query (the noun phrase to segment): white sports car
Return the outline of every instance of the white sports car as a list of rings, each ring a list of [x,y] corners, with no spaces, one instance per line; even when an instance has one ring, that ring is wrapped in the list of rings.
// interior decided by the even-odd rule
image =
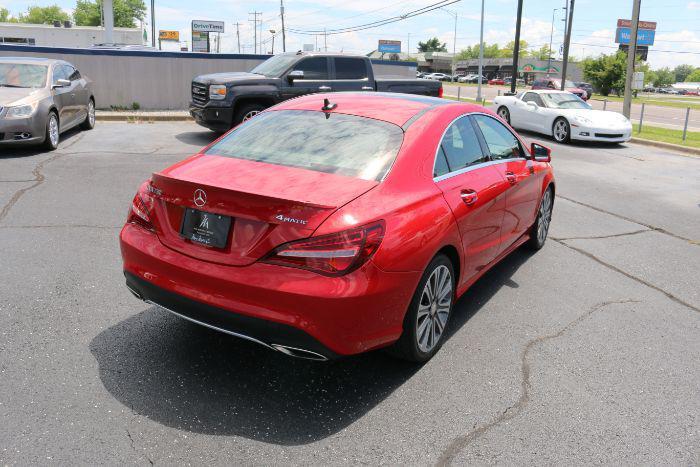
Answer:
[[[557,142],[564,143],[574,140],[613,142],[626,142],[631,138],[632,130],[631,122],[621,114],[610,111],[593,110],[591,106],[572,93],[566,91],[544,90],[528,90],[513,96],[500,96],[495,98],[493,107],[500,117],[515,128],[532,131],[552,136]]]

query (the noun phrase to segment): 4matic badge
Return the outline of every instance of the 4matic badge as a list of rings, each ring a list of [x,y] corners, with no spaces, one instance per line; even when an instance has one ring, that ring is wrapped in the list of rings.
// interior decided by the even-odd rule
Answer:
[[[292,223],[296,224],[305,225],[309,222],[307,220],[303,220],[289,217],[282,215],[284,214],[280,214],[276,216],[275,215],[275,219],[282,222]]]

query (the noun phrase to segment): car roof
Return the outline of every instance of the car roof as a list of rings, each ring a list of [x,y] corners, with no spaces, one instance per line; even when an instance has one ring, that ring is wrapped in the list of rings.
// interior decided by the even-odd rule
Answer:
[[[332,93],[313,94],[289,100],[275,106],[274,110],[306,110],[321,111],[325,99],[329,100],[331,104],[338,104],[333,112],[341,113],[382,120],[402,127],[409,121],[432,109],[450,106],[461,106],[464,113],[473,112],[483,112],[483,107],[473,104],[468,104],[440,98],[408,94],[378,92],[374,93],[362,92],[338,92]]]
[[[548,93],[563,93],[572,94],[568,91],[557,90],[551,89],[529,89],[522,92],[530,92],[539,94]]]

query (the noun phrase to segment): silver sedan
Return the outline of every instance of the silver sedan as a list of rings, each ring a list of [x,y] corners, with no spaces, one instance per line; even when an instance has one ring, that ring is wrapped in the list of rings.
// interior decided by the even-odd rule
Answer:
[[[0,58],[0,147],[17,144],[43,144],[49,151],[58,148],[61,133],[79,125],[87,131],[95,126],[95,102],[90,80],[82,76],[75,66],[66,61],[24,57],[16,58]]]

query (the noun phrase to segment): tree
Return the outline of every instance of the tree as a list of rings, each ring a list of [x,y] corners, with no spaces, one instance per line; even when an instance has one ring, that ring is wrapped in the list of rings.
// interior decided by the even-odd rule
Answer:
[[[465,49],[463,49],[458,53],[457,58],[459,60],[475,59],[479,58],[479,43],[469,46]],[[498,58],[500,50],[498,44],[494,44],[490,45],[484,43],[484,52],[483,54],[484,58]]]
[[[693,72],[686,76],[685,82],[691,82],[695,83],[696,82],[700,82],[700,68],[696,68]]]
[[[546,44],[542,46],[541,45],[540,49],[531,51],[528,55],[532,57],[539,60],[548,60],[551,54],[551,50],[548,44]]]
[[[500,58],[512,58],[515,46],[515,41],[511,41],[506,44],[504,48],[500,49],[499,54]],[[517,55],[521,58],[526,56],[527,52],[528,43],[524,40],[521,39],[520,42],[519,54]]]
[[[137,24],[137,20],[141,20],[145,18],[146,7],[143,0],[113,0],[114,26],[119,27],[134,28]],[[77,0],[76,7],[73,14],[76,25],[83,26],[97,26],[101,25],[101,18],[102,0]]]
[[[441,43],[437,37],[433,37],[425,42],[418,42],[418,52],[447,52],[447,48],[446,43]]]
[[[652,82],[654,86],[659,87],[663,87],[668,86],[676,82],[675,76],[674,72],[667,67],[662,68],[654,71],[654,78]]]
[[[693,73],[697,69],[693,66],[688,64],[683,64],[676,66],[673,70],[675,77],[675,82],[681,82],[686,81],[687,77]]]
[[[8,22],[10,18],[9,13],[9,11],[5,8],[0,8],[0,22]]]
[[[20,14],[18,19],[20,23],[39,24],[51,24],[57,21],[67,21],[71,19],[69,14],[64,11],[57,5],[53,5],[45,7],[33,6],[28,8],[26,13]]]
[[[612,90],[618,94],[624,91],[627,56],[625,52],[619,51],[617,53],[608,55],[604,54],[598,57],[585,59],[581,62],[584,78],[592,84],[594,88],[599,89],[602,95],[607,96]]]

